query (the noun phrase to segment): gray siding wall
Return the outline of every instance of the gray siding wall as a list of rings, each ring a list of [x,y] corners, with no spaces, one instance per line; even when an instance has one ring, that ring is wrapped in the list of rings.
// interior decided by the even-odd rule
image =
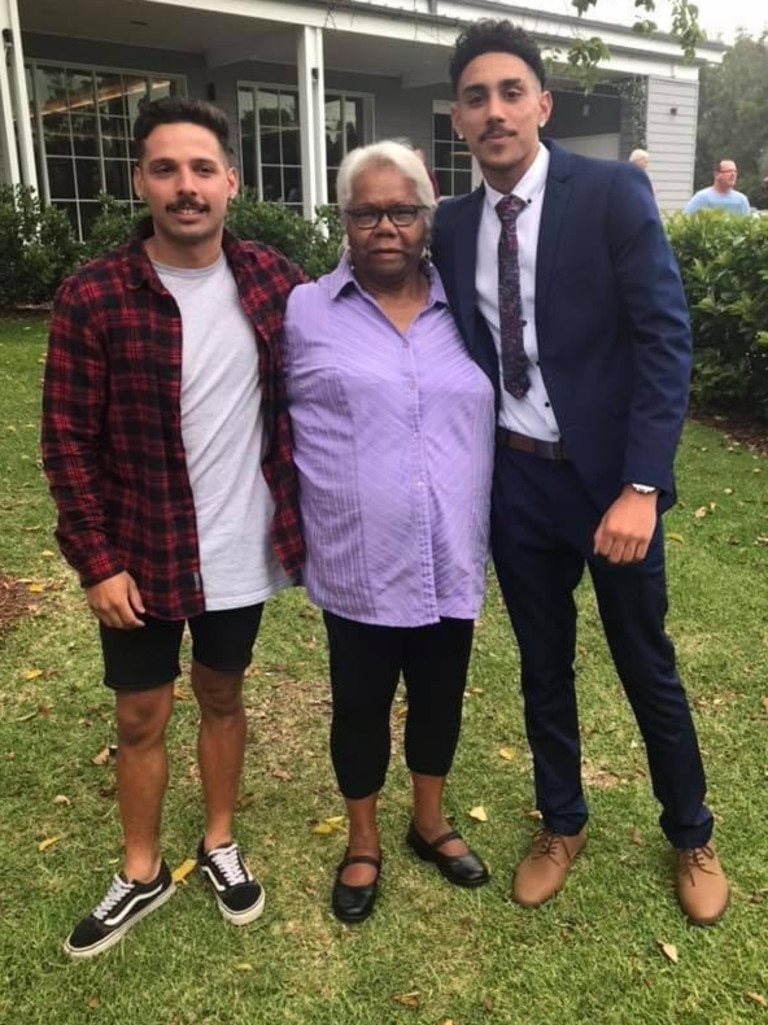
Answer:
[[[667,211],[681,210],[692,194],[698,105],[698,83],[684,82],[650,77],[648,84],[647,141],[651,160],[650,171],[660,209]]]

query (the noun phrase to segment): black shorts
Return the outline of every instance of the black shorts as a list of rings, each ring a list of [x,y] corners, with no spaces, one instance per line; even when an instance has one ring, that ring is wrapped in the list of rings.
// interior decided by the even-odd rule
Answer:
[[[203,666],[222,673],[241,673],[250,664],[264,606],[260,603],[237,609],[207,612],[187,620],[161,620],[146,616],[144,628],[128,629],[113,628],[100,624],[100,635],[105,669],[104,684],[111,689],[121,691],[136,691],[152,689],[171,682],[180,675],[179,654],[185,623],[188,622],[192,640],[193,659]]]

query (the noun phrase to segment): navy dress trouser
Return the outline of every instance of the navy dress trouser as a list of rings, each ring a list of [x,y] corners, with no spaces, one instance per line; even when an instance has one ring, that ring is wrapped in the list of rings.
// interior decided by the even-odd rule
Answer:
[[[580,830],[588,818],[581,782],[579,733],[575,685],[576,611],[573,594],[587,565],[595,588],[599,612],[615,666],[645,742],[653,790],[662,807],[660,825],[673,847],[697,847],[708,843],[714,821],[704,802],[706,783],[695,730],[686,696],[676,670],[673,644],[663,629],[667,606],[663,530],[660,520],[645,561],[618,567],[593,554],[593,536],[601,516],[570,464],[503,448],[497,451],[492,504],[492,548],[497,574],[520,651],[526,729],[533,756],[536,800],[546,826],[559,834],[572,835]]]

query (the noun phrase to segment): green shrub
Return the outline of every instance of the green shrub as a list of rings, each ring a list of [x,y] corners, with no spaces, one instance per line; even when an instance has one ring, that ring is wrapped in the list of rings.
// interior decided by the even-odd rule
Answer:
[[[696,406],[712,408],[736,406],[759,419],[768,420],[768,216],[736,217],[721,213],[704,211],[692,217],[677,214],[667,224],[670,240],[679,264],[691,312],[694,342],[694,369],[692,383],[692,400]]]
[[[22,186],[0,185],[0,308],[6,308],[46,302],[51,298],[60,281],[75,268],[81,257],[81,247],[65,214],[56,207],[42,207],[33,189]]]
[[[227,218],[227,227],[239,238],[259,241],[276,248],[301,267],[311,278],[316,278],[332,269],[337,263],[341,234],[340,221],[331,207],[319,208],[317,221],[309,222],[283,203],[259,201],[253,189],[244,188],[231,203]]]
[[[88,237],[84,245],[84,254],[86,259],[93,259],[119,246],[125,242],[138,222],[147,215],[147,208],[143,206],[132,213],[127,205],[106,193],[100,193],[98,197],[99,212],[91,227]]]

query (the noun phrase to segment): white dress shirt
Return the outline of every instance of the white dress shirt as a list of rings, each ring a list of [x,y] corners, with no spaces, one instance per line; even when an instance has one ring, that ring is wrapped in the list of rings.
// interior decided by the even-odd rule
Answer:
[[[560,433],[539,366],[535,311],[536,271],[539,232],[545,187],[550,158],[548,150],[542,144],[533,163],[512,191],[527,204],[516,221],[518,240],[524,347],[529,360],[528,372],[530,387],[523,399],[516,399],[502,388],[498,422],[500,426],[527,436],[547,441],[559,440]],[[491,187],[486,180],[484,201],[478,236],[476,275],[477,304],[491,332],[498,353],[501,379],[501,346],[498,289],[498,247],[502,223],[495,208],[503,195]]]

